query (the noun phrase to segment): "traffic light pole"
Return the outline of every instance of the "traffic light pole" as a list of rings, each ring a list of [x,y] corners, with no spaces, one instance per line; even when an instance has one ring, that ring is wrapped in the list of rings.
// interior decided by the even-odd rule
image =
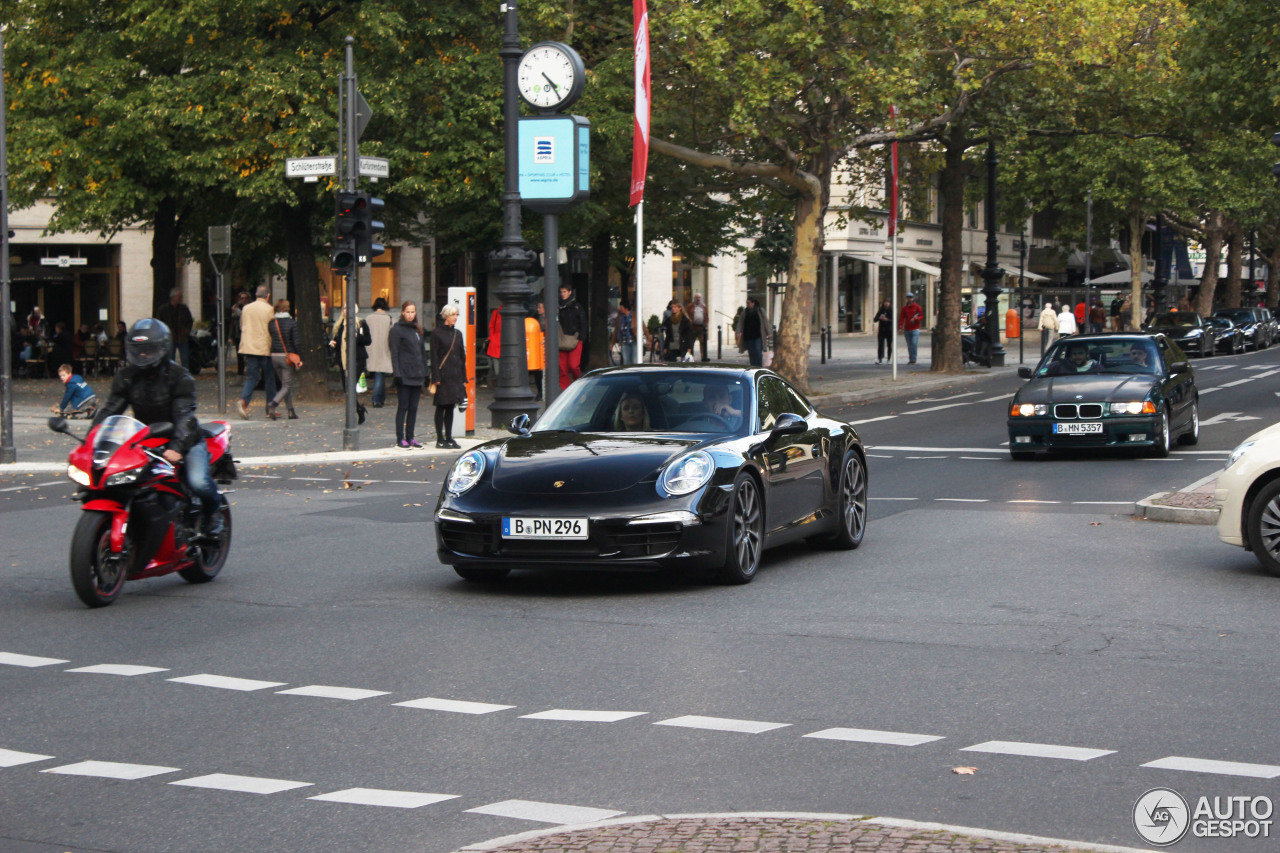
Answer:
[[[0,320],[0,463],[16,463],[13,421],[12,350],[12,319],[8,220],[7,209],[7,148],[6,105],[4,79],[3,32],[0,30],[0,305],[4,306]]]
[[[358,278],[359,262],[357,257],[348,269],[345,279],[346,291],[344,310],[344,336],[347,356],[344,367],[345,389],[345,420],[343,434],[343,450],[358,451],[360,432],[357,413],[356,371],[357,335],[356,302],[358,294]],[[342,143],[339,151],[343,164],[343,186],[348,193],[357,189],[358,171],[357,134],[355,110],[357,81],[354,69],[353,46],[354,38],[348,35],[345,40],[345,73],[341,89]]]

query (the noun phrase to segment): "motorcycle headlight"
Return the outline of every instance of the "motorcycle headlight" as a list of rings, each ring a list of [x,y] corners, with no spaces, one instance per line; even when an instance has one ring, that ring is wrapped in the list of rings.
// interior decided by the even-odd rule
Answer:
[[[1244,456],[1247,452],[1256,442],[1251,441],[1246,441],[1235,448],[1229,456],[1226,468],[1231,467]]]
[[[667,468],[660,479],[661,486],[669,495],[683,495],[692,492],[706,484],[714,473],[715,465],[710,455],[703,451],[696,451],[681,458]]]
[[[453,495],[460,495],[473,488],[482,476],[485,466],[485,457],[481,452],[473,450],[460,457],[454,464],[446,480],[446,490]]]
[[[128,485],[138,480],[143,471],[143,466],[116,473],[109,476],[104,484],[109,488],[117,486]]]
[[[91,485],[91,479],[89,474],[81,469],[73,465],[68,465],[67,476],[76,483],[87,487]]]

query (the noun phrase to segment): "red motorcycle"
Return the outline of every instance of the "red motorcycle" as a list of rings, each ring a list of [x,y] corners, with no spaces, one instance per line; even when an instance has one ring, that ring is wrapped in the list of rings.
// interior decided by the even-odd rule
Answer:
[[[189,583],[211,582],[225,564],[231,543],[231,512],[225,497],[220,498],[224,530],[213,539],[202,534],[200,504],[186,489],[178,468],[162,456],[163,447],[174,428],[169,422],[148,426],[128,416],[111,416],[93,428],[82,441],[71,432],[64,418],[50,418],[48,427],[82,442],[69,456],[68,476],[80,486],[73,499],[83,503],[83,513],[75,529],[70,550],[70,574],[77,597],[90,608],[109,605],[119,596],[125,581],[156,577],[176,572]],[[229,483],[236,475],[227,422],[213,422],[199,427],[210,456],[211,474],[218,483]]]

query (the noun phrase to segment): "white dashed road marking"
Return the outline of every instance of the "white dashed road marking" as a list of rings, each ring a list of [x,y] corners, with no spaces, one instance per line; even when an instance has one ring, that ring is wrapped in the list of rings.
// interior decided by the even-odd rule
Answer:
[[[1203,759],[1175,756],[1170,756],[1140,765],[1147,768],[1164,769],[1268,779],[1280,777],[1280,766],[1276,766]]]
[[[4,652],[0,652],[0,664],[31,668],[60,664],[69,663],[67,660],[34,656]]]
[[[253,691],[285,686],[284,682],[263,681],[206,674],[194,675],[167,679],[173,682],[240,691]]]
[[[986,499],[958,498],[935,498],[934,500],[938,502],[952,502],[975,503],[985,503],[989,501]]]
[[[428,793],[362,788],[353,788],[310,797],[310,800],[329,802],[411,809],[453,799],[457,799],[459,795]]]
[[[1057,504],[1061,503],[1060,501],[1052,500],[1024,499],[1008,500],[1007,503],[1014,504]]]
[[[831,728],[805,735],[803,737],[812,738],[906,746],[915,746],[944,739],[943,737],[899,732],[846,728]]]
[[[254,777],[225,774],[212,774],[189,779],[169,782],[173,785],[260,794],[271,794],[303,787],[310,787],[313,783],[299,782],[261,777]]]
[[[311,685],[276,692],[283,695],[296,695],[323,698],[333,698],[353,701],[377,696],[388,695],[388,691],[384,691],[317,685]]]
[[[157,672],[170,671],[165,668],[146,666],[115,664],[101,664],[66,670],[64,672],[73,673],[100,674],[123,676],[129,677]]]
[[[44,755],[22,752],[0,748],[0,767],[11,767],[52,759],[53,756]]]
[[[136,780],[169,773],[178,772],[181,768],[90,760],[41,771],[46,773],[126,780]]]
[[[529,719],[563,721],[596,722],[615,722],[644,715],[648,712],[597,711],[589,710],[558,709],[550,710],[521,716],[522,719]]]
[[[397,706],[433,710],[475,715],[486,714],[513,708],[516,706],[432,698],[428,697],[394,704]]]
[[[747,733],[760,733],[789,726],[789,724],[689,715],[656,722],[655,725],[659,725]]]
[[[969,751],[1032,757],[1053,758],[1080,761],[1085,761],[1112,754],[1116,751],[1063,746],[1047,744],[999,741],[990,741],[984,743],[962,748],[962,751]]]
[[[624,814],[625,812],[612,810],[520,800],[507,800],[467,810],[467,812],[536,821],[552,824],[564,825],[595,822]]]

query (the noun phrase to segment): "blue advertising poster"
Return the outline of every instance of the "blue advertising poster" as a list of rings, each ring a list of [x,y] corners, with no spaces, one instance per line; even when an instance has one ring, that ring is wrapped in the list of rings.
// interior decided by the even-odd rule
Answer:
[[[578,192],[582,198],[588,197],[589,191],[589,151],[590,147],[589,138],[589,125],[579,124],[577,128],[578,134],[579,157],[578,174]]]
[[[577,188],[575,178],[578,143],[574,119],[568,116],[523,117],[518,124],[519,172],[519,192],[523,202],[538,201],[569,201],[575,198]]]

